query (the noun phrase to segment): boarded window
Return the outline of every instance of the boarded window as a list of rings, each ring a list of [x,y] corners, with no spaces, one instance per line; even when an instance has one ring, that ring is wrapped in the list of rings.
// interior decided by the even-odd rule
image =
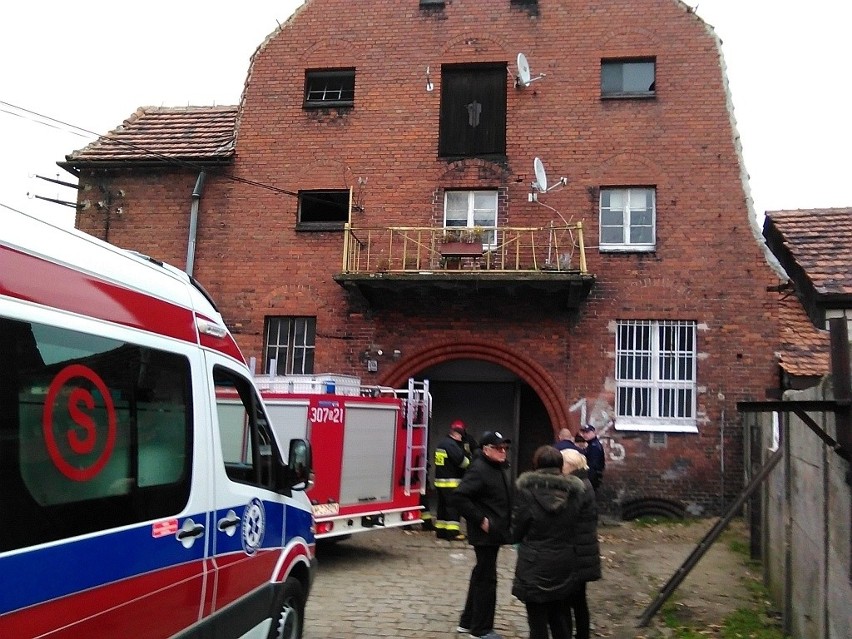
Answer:
[[[505,64],[489,65],[452,65],[442,67],[440,130],[439,155],[443,157],[471,157],[506,156],[506,95],[507,73]]]

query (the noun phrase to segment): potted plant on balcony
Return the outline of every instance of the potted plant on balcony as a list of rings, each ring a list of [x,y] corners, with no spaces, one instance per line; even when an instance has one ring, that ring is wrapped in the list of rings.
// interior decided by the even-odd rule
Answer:
[[[464,257],[478,257],[482,255],[483,251],[483,235],[482,230],[478,227],[463,227],[461,228],[453,228],[445,230],[440,250],[442,256],[446,258],[449,257],[459,258]]]

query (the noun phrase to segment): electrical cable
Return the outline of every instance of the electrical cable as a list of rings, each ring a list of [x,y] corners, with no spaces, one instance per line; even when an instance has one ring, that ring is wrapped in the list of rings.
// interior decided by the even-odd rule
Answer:
[[[188,161],[170,157],[135,144],[115,138],[109,138],[89,130],[36,112],[1,100],[0,105],[42,118],[76,131],[67,131],[83,137],[87,137],[75,132],[78,131],[83,132],[89,136],[93,136],[98,139],[107,139],[112,142],[146,154],[160,160],[169,165],[200,171],[208,170],[204,166]],[[230,175],[220,176],[231,181],[261,188],[280,194],[299,197],[298,193],[253,180]],[[38,120],[4,110],[0,110],[2,112],[53,128],[60,128]]]

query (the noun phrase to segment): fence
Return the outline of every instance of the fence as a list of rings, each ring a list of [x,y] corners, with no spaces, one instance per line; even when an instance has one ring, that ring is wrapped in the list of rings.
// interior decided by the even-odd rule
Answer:
[[[368,227],[356,228],[346,224],[343,257],[343,273],[415,272],[458,269],[515,272],[555,271],[587,274],[582,222],[565,226],[529,227],[385,227]]]
[[[777,447],[783,447],[783,459],[771,473],[750,505],[749,514],[752,521],[752,548],[763,560],[765,581],[773,598],[782,610],[785,634],[802,639],[845,639],[852,627],[852,593],[850,544],[852,540],[852,491],[848,482],[849,464],[801,418],[792,412],[774,413],[746,413],[748,472],[755,475]],[[791,402],[833,400],[828,376],[820,386],[804,391],[788,391],[783,398]],[[829,411],[807,413],[825,435],[837,442],[838,436],[835,415]]]

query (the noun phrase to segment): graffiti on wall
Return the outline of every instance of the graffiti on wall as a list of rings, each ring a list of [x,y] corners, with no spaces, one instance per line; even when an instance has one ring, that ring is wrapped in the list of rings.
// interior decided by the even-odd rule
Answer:
[[[577,416],[580,426],[588,424],[594,426],[597,435],[604,448],[608,460],[616,462],[624,462],[626,455],[625,447],[615,439],[614,417],[615,419],[614,396],[615,382],[608,378],[601,393],[593,400],[583,397],[569,407],[569,413]]]

